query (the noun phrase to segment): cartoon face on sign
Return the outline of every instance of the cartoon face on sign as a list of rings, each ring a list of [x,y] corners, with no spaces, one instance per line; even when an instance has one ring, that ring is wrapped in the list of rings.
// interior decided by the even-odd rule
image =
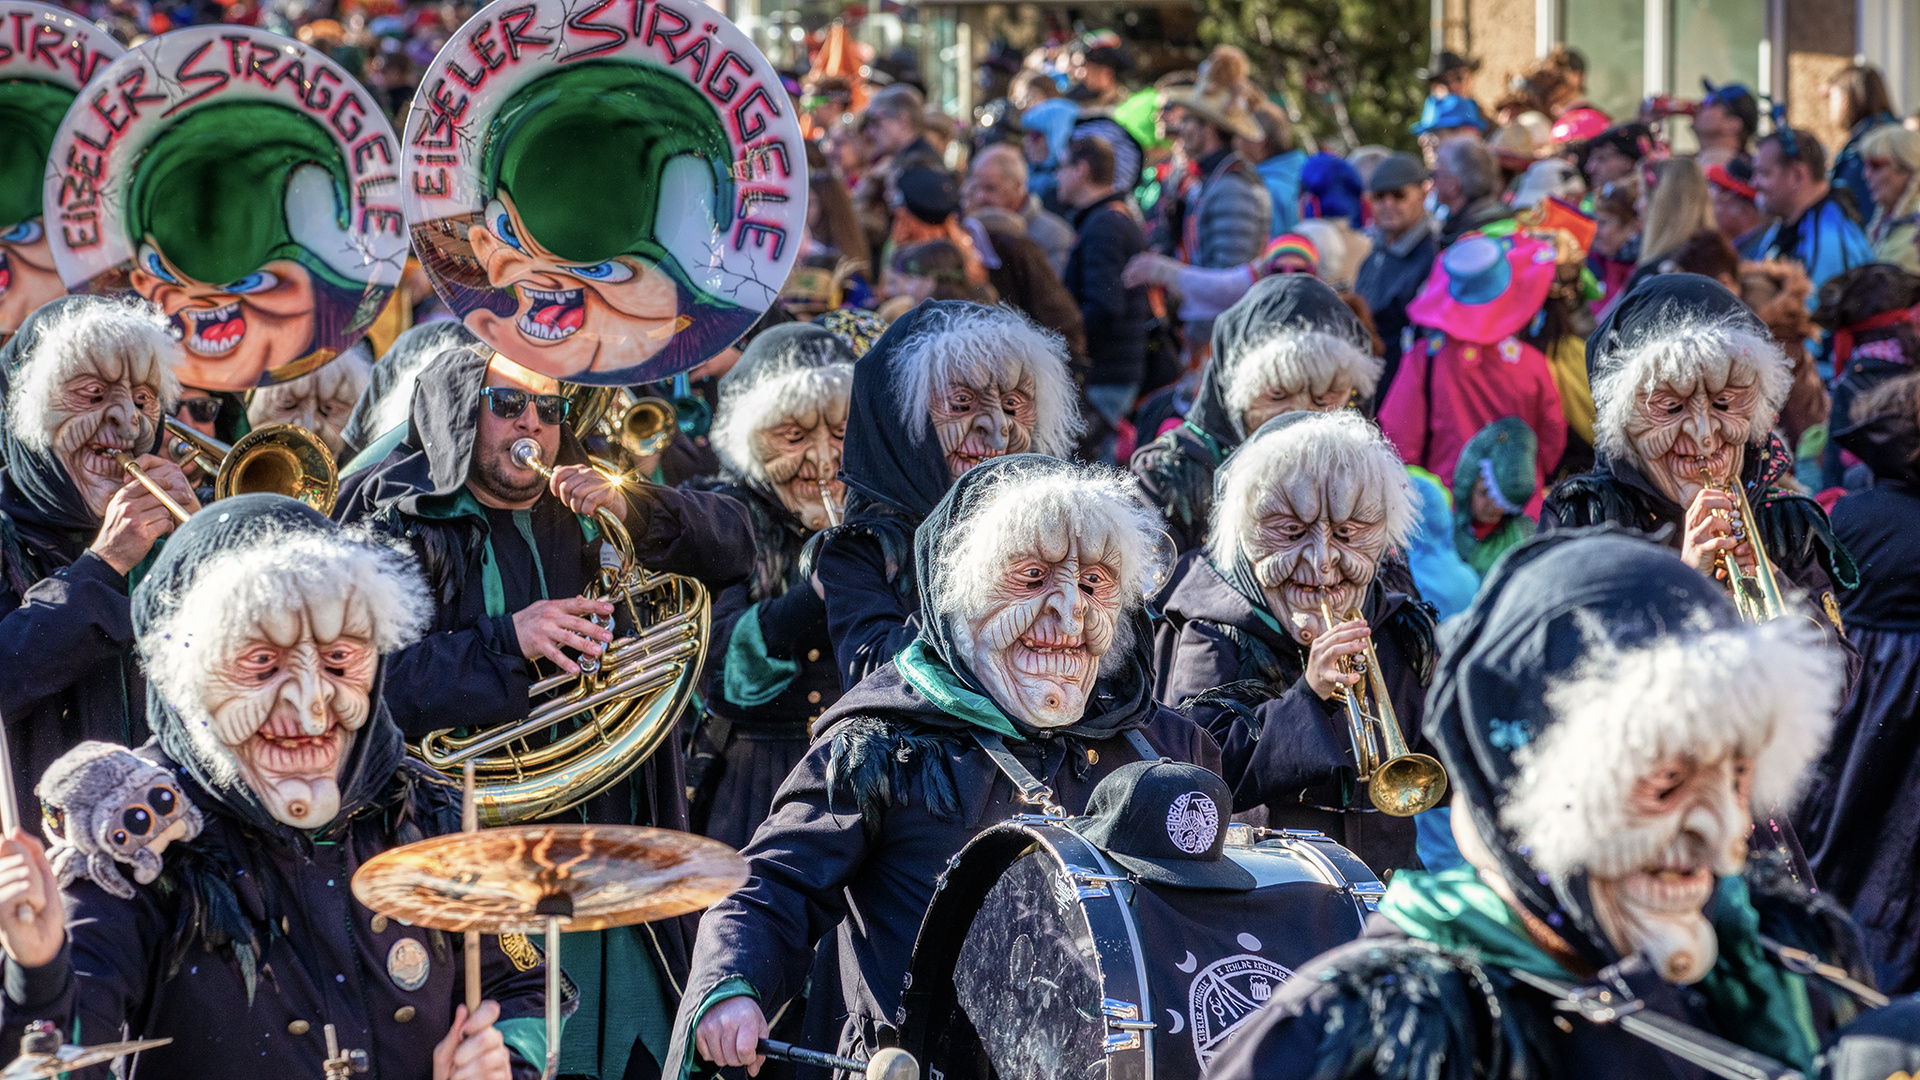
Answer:
[[[370,98],[324,56],[275,35],[224,27],[181,31],[150,40],[115,64],[102,79],[115,91],[66,119],[54,152],[68,166],[48,178],[46,197],[63,209],[52,250],[68,287],[100,293],[135,293],[162,308],[184,349],[178,375],[185,384],[211,389],[242,390],[296,378],[329,361],[360,338],[397,282],[404,251],[391,130]]]
[[[90,77],[124,50],[97,27],[65,10],[23,0],[0,0],[0,342],[4,341],[37,307],[66,293],[48,246],[41,199],[49,153],[64,115]]]
[[[805,184],[797,125],[772,68],[736,29],[700,4],[681,14],[670,0],[627,0],[593,9],[601,22],[503,0],[472,19],[429,69],[408,124],[407,199],[416,248],[437,290],[476,335],[518,363],[551,377],[604,385],[643,382],[691,368],[732,343],[771,302],[797,254]]]

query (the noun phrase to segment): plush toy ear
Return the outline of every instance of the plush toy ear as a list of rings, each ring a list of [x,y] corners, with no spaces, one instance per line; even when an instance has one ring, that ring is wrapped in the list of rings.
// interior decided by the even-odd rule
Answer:
[[[163,867],[163,858],[150,847],[142,847],[134,851],[129,862],[134,867],[134,879],[141,884],[151,883],[158,875]]]
[[[135,895],[135,889],[120,874],[111,855],[104,852],[92,852],[87,857],[88,877],[97,885],[107,892],[123,900],[131,900]]]
[[[64,889],[84,875],[84,857],[78,849],[70,845],[60,844],[54,847],[50,854],[50,863],[55,872],[59,886]]]

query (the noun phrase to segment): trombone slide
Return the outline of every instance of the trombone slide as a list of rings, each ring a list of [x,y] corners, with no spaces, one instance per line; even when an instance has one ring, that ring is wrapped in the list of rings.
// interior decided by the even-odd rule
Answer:
[[[123,450],[114,452],[115,459],[128,474],[155,496],[179,523],[185,523],[191,514],[176,500],[169,495],[137,462],[131,454]]]

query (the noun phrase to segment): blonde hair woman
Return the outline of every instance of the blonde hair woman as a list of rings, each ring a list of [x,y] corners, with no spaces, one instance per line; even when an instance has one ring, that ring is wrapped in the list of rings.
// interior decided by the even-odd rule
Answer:
[[[1897,125],[1884,125],[1870,131],[1860,143],[1865,180],[1874,202],[1867,230],[1875,261],[1897,265],[1910,273],[1920,273],[1920,248],[1915,247],[1920,238],[1920,134]]]
[[[1643,228],[1639,265],[1647,265],[1678,248],[1700,232],[1718,232],[1712,206],[1712,192],[1702,171],[1692,157],[1676,157],[1660,163],[1654,168],[1653,185],[1644,197]]]

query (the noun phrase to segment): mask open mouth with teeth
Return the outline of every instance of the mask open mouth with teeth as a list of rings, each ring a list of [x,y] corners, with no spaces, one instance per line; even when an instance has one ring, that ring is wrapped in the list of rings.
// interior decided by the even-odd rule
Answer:
[[[224,355],[239,345],[247,330],[246,320],[238,300],[210,309],[183,309],[175,317],[187,330],[182,339],[187,348],[201,355],[211,357]]]
[[[516,288],[527,311],[516,320],[521,332],[534,339],[544,341],[557,341],[570,336],[579,330],[583,324],[586,310],[584,289],[548,290],[522,285]]]

